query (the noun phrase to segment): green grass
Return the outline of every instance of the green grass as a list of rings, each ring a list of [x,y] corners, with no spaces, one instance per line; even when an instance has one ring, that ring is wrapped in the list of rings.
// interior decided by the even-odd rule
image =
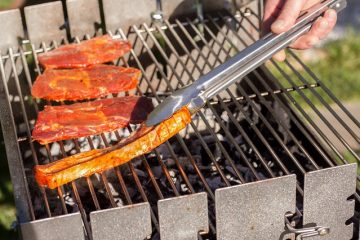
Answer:
[[[11,225],[15,220],[15,212],[14,201],[12,191],[12,185],[10,179],[6,157],[5,148],[1,130],[0,126],[0,240],[7,240],[16,239],[16,233],[11,229]]]
[[[14,0],[0,0],[0,8],[6,8],[10,6],[13,1]]]
[[[326,43],[324,46],[312,52],[318,56],[307,57],[306,64],[333,93],[338,98],[342,101],[360,100],[360,34],[350,30],[345,38]],[[286,88],[291,85],[272,64],[268,65],[272,72]],[[297,86],[304,84],[298,79],[293,71],[283,63],[278,63],[295,82]],[[307,105],[301,96],[296,93],[292,93],[293,96],[302,106],[307,107]],[[303,91],[313,103],[318,104],[320,101],[312,94],[308,91]],[[327,102],[331,102],[329,96],[320,90],[316,90]],[[311,79],[301,67],[296,67],[297,70],[308,79]],[[289,56],[289,62],[297,66],[294,60]]]
[[[357,163],[357,160],[351,152],[348,151],[344,153],[344,159],[349,163]],[[357,174],[360,175],[360,165],[357,170]],[[360,150],[356,151],[356,154],[359,155],[360,155]],[[340,161],[341,161],[339,158],[338,162],[341,163]]]

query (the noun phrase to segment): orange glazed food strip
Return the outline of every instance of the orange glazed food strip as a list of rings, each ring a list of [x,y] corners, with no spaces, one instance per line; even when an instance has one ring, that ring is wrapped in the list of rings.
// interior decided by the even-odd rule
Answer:
[[[38,141],[42,144],[46,144],[51,142],[87,136],[115,130],[127,126],[129,123],[136,124],[142,123],[146,118],[149,112],[153,111],[153,105],[150,98],[135,96],[128,96],[116,98],[105,99],[89,102],[78,103],[70,105],[54,106],[45,106],[45,110],[40,112],[34,129],[32,133],[33,139]]]
[[[77,154],[47,165],[39,165],[35,166],[35,177],[39,185],[53,189],[81,177],[89,176],[95,173],[99,173],[127,162],[134,158],[147,153],[162,144],[181,130],[191,121],[191,116],[186,106],[168,119],[156,126],[150,128],[143,125],[135,132],[122,142],[120,142],[120,146],[114,146],[109,148],[97,150],[93,150],[89,152]]]
[[[117,93],[130,90],[135,89],[141,74],[140,70],[133,68],[128,68],[106,65],[96,65],[85,68],[56,70],[52,69],[45,70],[43,74],[38,76],[32,88],[32,97],[55,101],[74,100],[79,100],[96,98],[108,95],[110,93]]]
[[[105,36],[98,37],[76,44],[63,45],[58,48],[48,52],[39,55],[38,58],[39,62],[43,67],[48,68],[74,68],[85,67],[91,65],[112,61],[122,56],[131,50],[131,45],[128,41],[118,40],[113,39],[110,35],[103,35]]]

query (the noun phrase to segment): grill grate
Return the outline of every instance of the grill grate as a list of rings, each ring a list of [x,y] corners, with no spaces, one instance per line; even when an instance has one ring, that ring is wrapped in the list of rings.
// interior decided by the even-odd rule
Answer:
[[[36,54],[56,48],[59,44],[53,40],[51,47],[42,42],[40,48],[26,41],[18,52],[11,50],[0,58],[0,70],[6,93],[9,98],[20,150],[20,156],[23,161],[22,171],[18,177],[25,177],[25,191],[29,213],[24,213],[22,222],[80,211],[87,235],[91,239],[91,228],[87,220],[90,211],[143,202],[150,202],[153,227],[153,239],[159,239],[159,228],[156,203],[161,199],[204,191],[208,194],[210,233],[201,237],[212,239],[215,235],[214,191],[218,188],[296,173],[298,194],[297,217],[302,216],[303,178],[305,173],[314,170],[349,163],[343,153],[345,148],[358,162],[360,157],[354,150],[360,143],[360,124],[329,90],[292,51],[284,66],[272,61],[268,64],[286,79],[282,82],[273,77],[266,67],[262,66],[209,102],[206,108],[197,114],[187,129],[149,154],[108,172],[78,180],[53,191],[37,187],[33,177],[32,169],[35,164],[51,162],[84,150],[109,146],[134,130],[137,126],[129,126],[124,130],[68,141],[64,141],[42,146],[31,140],[31,132],[37,115],[44,105],[55,103],[33,100],[30,96],[30,89],[37,75],[41,73]],[[144,73],[136,94],[153,97],[158,102],[176,89],[195,80],[256,40],[258,33],[258,17],[250,9],[236,16],[220,13],[208,15],[203,22],[187,19],[181,22],[177,19],[172,23],[166,20],[161,24],[133,26],[126,35],[120,28],[112,37],[129,39],[134,47],[129,56],[118,60],[113,64],[138,67]],[[324,123],[319,127],[313,120],[314,114]],[[324,116],[322,109],[329,111],[332,120]],[[7,142],[8,153],[17,148]],[[357,189],[355,196],[357,209],[360,201]],[[306,102],[307,108],[299,105],[298,98]],[[338,125],[345,130],[347,136],[341,135]],[[321,107],[314,105],[313,98],[321,102]],[[327,135],[324,128],[329,129],[334,136]],[[327,99],[323,98],[320,92],[325,92]],[[341,110],[335,110],[334,104]],[[296,77],[291,77],[289,71]]]

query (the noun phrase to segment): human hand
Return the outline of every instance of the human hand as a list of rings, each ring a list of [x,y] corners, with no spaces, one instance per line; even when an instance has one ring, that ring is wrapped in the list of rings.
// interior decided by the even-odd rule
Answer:
[[[266,0],[263,24],[263,31],[267,32],[271,31],[278,34],[289,30],[295,23],[301,12],[322,1],[320,0]],[[331,32],[335,25],[337,20],[337,15],[336,10],[330,9],[325,12],[323,17],[319,17],[315,22],[309,32],[295,40],[290,46],[291,48],[298,49],[306,49],[310,48],[326,37]],[[274,55],[273,58],[279,61],[284,61],[286,57],[284,49]]]

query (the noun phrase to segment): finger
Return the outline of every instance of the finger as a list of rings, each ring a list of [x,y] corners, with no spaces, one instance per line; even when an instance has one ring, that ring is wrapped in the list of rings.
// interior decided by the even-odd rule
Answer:
[[[324,15],[324,18],[327,19],[329,26],[328,25],[328,30],[326,34],[327,35],[332,31],[336,24],[337,20],[337,12],[335,10],[331,9],[329,10],[327,10]]]
[[[282,9],[285,2],[284,0],[267,0],[265,4],[264,11],[264,15],[262,23],[262,33],[266,33],[270,32],[271,28],[271,25],[276,19],[279,15]]]
[[[320,39],[322,39],[326,37],[331,31],[334,27],[336,23],[337,15],[336,11],[334,10],[329,10],[325,12],[324,17],[320,17],[314,24],[309,32],[309,34],[316,36]]]
[[[280,61],[281,62],[285,61],[286,57],[285,51],[283,50],[280,51],[274,54],[272,58],[276,60],[276,61]]]
[[[277,16],[275,17],[279,16],[274,13],[279,13],[281,9],[282,9],[285,2],[284,0],[267,0],[265,4],[264,11],[264,20],[265,20],[273,16]]]
[[[320,2],[322,1],[320,0],[307,0],[303,7],[303,10],[309,9],[311,7]]]
[[[290,45],[291,48],[300,49],[305,49],[310,48],[317,44],[319,40],[323,38],[328,32],[329,23],[326,19],[321,17],[322,18],[317,19],[311,28],[310,31],[296,40]]]
[[[304,35],[299,38],[292,44],[289,46],[292,48],[300,50],[303,50],[311,48],[319,42],[321,40],[316,36],[308,34]]]
[[[278,16],[276,20],[271,26],[271,30],[275,33],[279,33],[284,32],[288,30],[293,26],[301,11],[306,1],[302,0],[287,0],[284,5],[279,16]]]
[[[327,35],[331,30],[329,27],[329,23],[327,19],[323,17],[320,17],[313,25],[308,34],[310,34],[316,36],[320,39],[322,39],[326,37]]]
[[[324,15],[324,17],[319,18],[313,25],[310,31],[305,35],[296,40],[295,42],[290,45],[290,47],[297,49],[306,49],[311,47],[315,45],[320,40],[326,37],[331,31],[334,27],[336,23],[337,16],[336,11],[332,10],[328,10]]]

